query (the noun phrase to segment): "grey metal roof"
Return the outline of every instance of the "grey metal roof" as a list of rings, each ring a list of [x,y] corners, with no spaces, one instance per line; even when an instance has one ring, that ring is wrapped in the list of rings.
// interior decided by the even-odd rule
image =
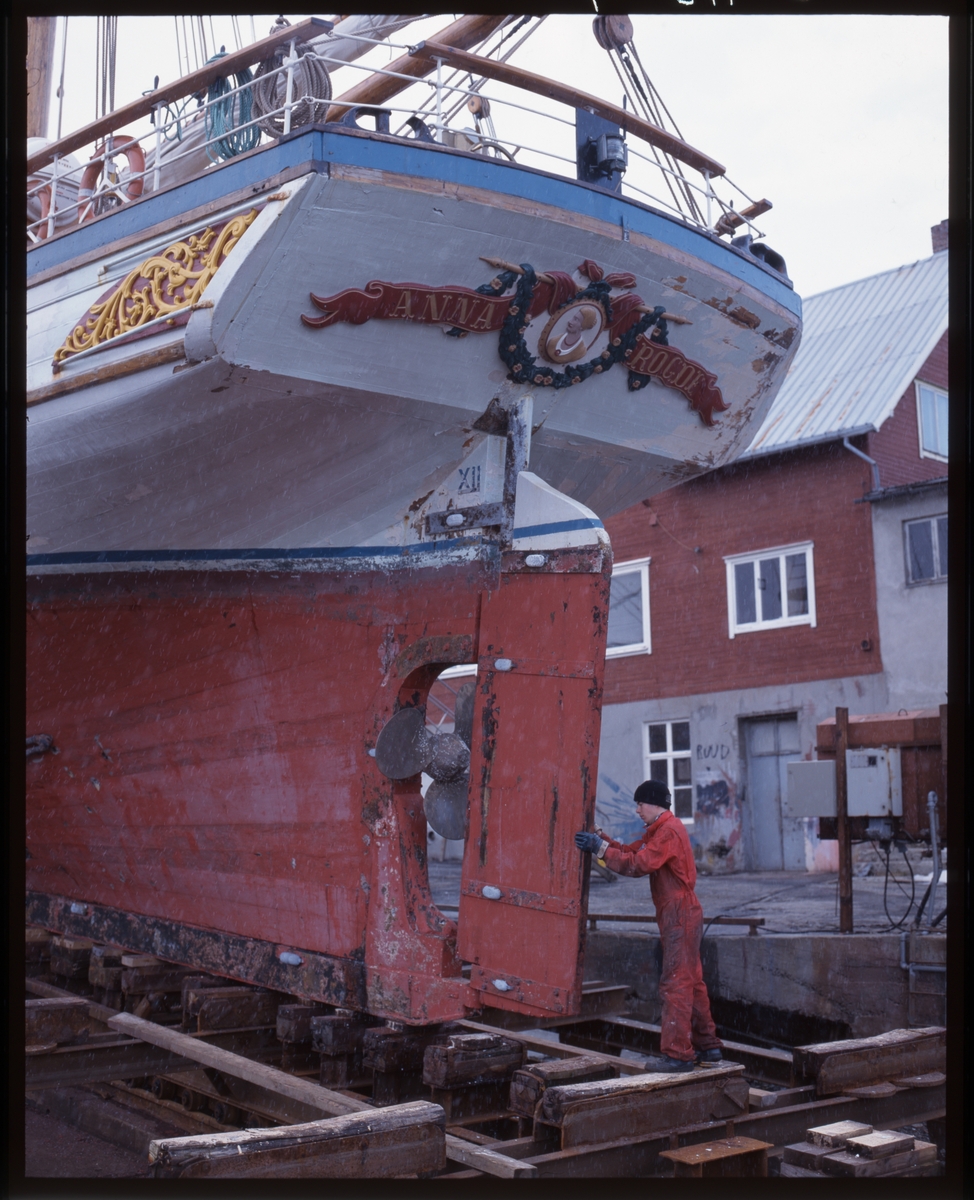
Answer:
[[[839,287],[803,300],[803,337],[787,375],[762,426],[743,457],[753,457],[880,428],[948,326],[948,253],[942,252],[911,264]]]

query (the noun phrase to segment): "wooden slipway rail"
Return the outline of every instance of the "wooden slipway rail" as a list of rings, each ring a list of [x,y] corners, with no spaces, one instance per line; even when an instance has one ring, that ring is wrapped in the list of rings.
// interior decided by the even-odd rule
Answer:
[[[786,1145],[805,1142],[808,1130],[842,1121],[881,1130],[924,1122],[942,1146],[945,1111],[945,1031],[939,1027],[893,1031],[873,1038],[801,1047],[791,1053],[725,1044],[725,1062],[676,1076],[646,1073],[641,1056],[659,1049],[659,1027],[619,1015],[626,989],[588,985],[585,1014],[526,1030],[478,1020],[413,1029],[190,971],[153,958],[39,933],[28,952],[26,1023],[28,1095],[92,1132],[146,1152],[156,1177],[288,1178],[662,1176],[673,1174],[680,1147],[700,1147],[690,1157],[718,1153],[726,1171],[775,1169]],[[899,1173],[930,1173],[929,1147],[924,1165],[912,1162]]]

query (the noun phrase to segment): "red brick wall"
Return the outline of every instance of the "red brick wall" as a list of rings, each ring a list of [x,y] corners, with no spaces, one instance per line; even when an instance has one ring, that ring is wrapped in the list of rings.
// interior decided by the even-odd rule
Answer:
[[[892,486],[946,476],[949,466],[941,460],[920,456],[916,393],[912,381],[891,415],[878,432],[867,435],[864,443],[856,441],[879,464],[880,482],[883,487]],[[945,333],[916,376],[920,380],[946,390],[948,385],[947,362],[947,334]]]
[[[869,465],[834,443],[730,467],[662,493],[607,520],[616,563],[650,555],[651,653],[607,660],[604,700],[609,703],[881,672],[882,668],[877,626],[870,504],[854,504],[871,486]],[[748,632],[729,639],[725,562],[723,556],[812,540],[818,625]],[[860,649],[865,638],[873,644],[870,652]]]

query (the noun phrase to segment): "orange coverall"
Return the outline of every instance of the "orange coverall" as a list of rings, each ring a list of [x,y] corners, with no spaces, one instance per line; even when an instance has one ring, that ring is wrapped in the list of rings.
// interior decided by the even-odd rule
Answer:
[[[700,953],[703,919],[702,908],[695,894],[696,867],[689,839],[682,822],[669,811],[664,811],[648,828],[640,840],[626,846],[611,839],[602,860],[617,874],[638,877],[648,874],[659,927],[663,958],[659,989],[662,1006],[661,1031],[661,1053],[686,1061],[692,1060],[696,1050],[705,1050],[721,1046],[711,1015],[708,994],[703,980]]]

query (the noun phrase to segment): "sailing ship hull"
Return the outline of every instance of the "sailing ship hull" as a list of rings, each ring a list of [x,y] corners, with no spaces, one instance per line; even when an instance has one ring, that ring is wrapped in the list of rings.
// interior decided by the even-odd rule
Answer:
[[[747,446],[797,348],[800,306],[787,284],[757,260],[611,192],[435,146],[329,128],[307,130],[35,247],[30,256],[28,735],[48,734],[54,747],[28,763],[28,920],[279,990],[416,1024],[446,1020],[485,1003],[540,1016],[578,1011],[588,867],[571,840],[593,817],[611,552],[600,519],[634,501],[731,460]],[[391,780],[369,752],[396,713],[423,706],[438,672],[461,661],[478,665],[459,922],[448,921],[432,902],[425,867],[426,827],[418,775]],[[457,308],[382,310],[316,325],[343,292],[480,297],[514,309],[515,289],[529,272],[556,280],[515,334],[529,382],[518,381],[504,313],[456,325]],[[558,389],[547,380],[572,365],[559,361],[556,290],[582,308],[600,294],[605,325],[585,348],[599,366]],[[669,356],[649,339],[627,360],[609,325],[613,306],[637,293],[645,309],[669,313]],[[488,292],[499,271],[480,257],[518,266]],[[156,310],[125,307],[141,294]]]

